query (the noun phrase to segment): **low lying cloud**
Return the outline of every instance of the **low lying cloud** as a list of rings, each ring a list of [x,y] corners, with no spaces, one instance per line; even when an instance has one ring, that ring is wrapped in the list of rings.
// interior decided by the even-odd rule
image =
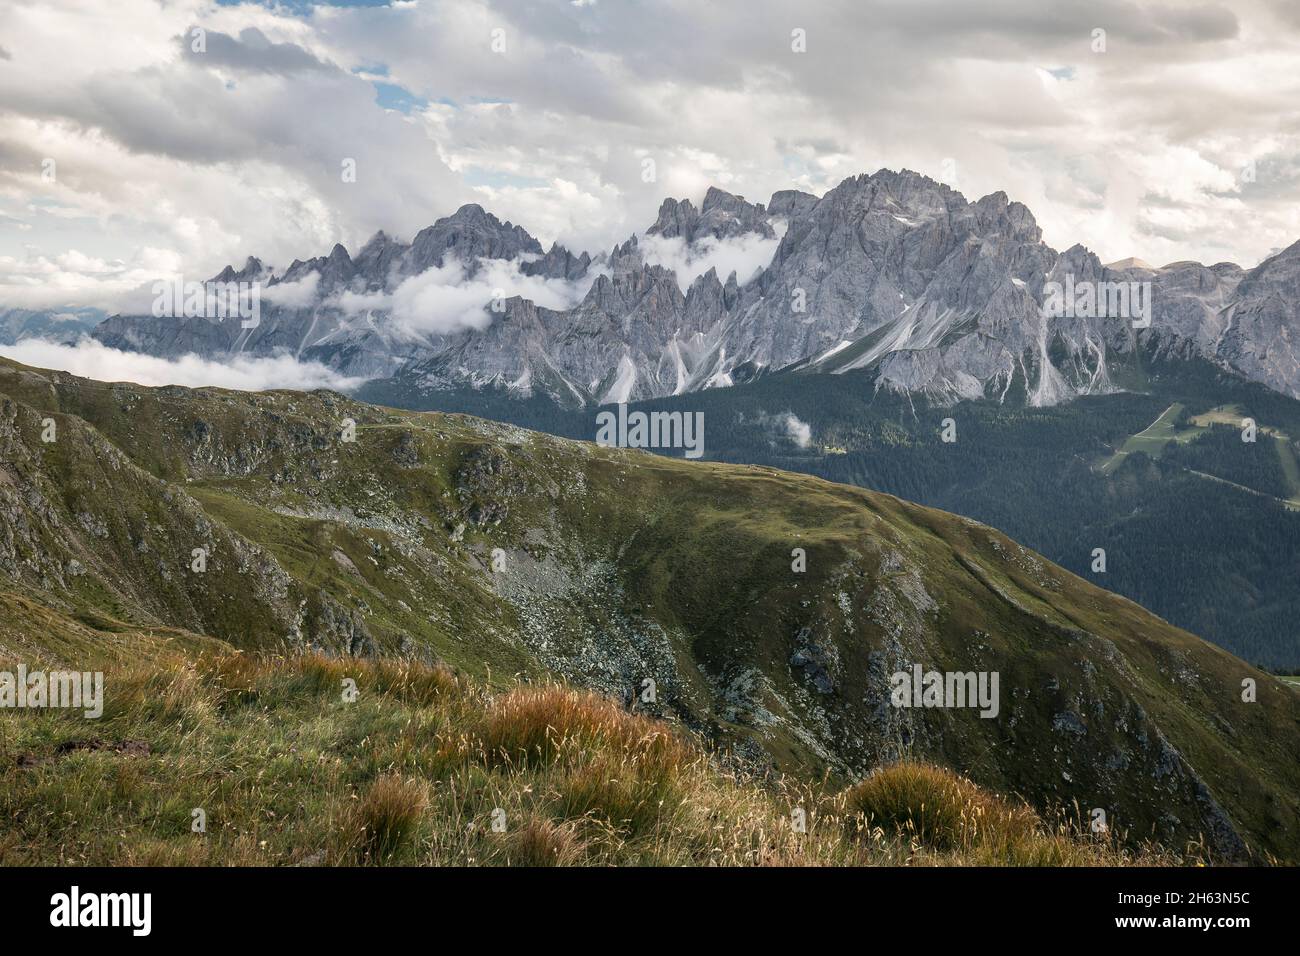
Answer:
[[[272,285],[262,285],[260,291],[261,299],[275,305],[293,309],[307,308],[316,302],[320,274],[316,272],[310,272],[301,279],[291,282],[283,282]]]
[[[675,272],[680,287],[684,293],[693,281],[711,268],[716,269],[719,278],[724,284],[732,271],[736,273],[738,282],[742,285],[753,279],[758,272],[770,265],[780,242],[780,238],[767,239],[756,233],[724,239],[707,237],[690,246],[680,237],[667,238],[653,235],[638,236],[638,245],[647,264],[660,265]]]
[[[578,303],[590,287],[594,276],[575,281],[524,275],[519,268],[520,262],[494,259],[479,260],[479,267],[472,277],[464,263],[449,257],[443,264],[406,279],[391,293],[342,293],[333,303],[351,315],[370,311],[386,311],[391,313],[393,332],[413,338],[452,334],[466,330],[482,330],[490,325],[493,317],[491,306],[494,301],[519,296],[545,308],[559,310],[571,308]]]
[[[802,449],[810,446],[812,438],[810,425],[797,417],[792,413],[786,413],[779,417],[778,421],[785,430],[786,436]]]
[[[366,379],[342,375],[320,363],[300,361],[291,356],[257,357],[235,356],[225,363],[189,355],[176,359],[166,359],[110,348],[91,338],[82,338],[74,346],[41,339],[26,339],[14,345],[0,346],[0,355],[29,366],[63,371],[105,382],[126,381],[146,386],[180,385],[190,387],[212,386],[245,391],[276,389],[308,390],[326,388],[346,392],[359,387]]]

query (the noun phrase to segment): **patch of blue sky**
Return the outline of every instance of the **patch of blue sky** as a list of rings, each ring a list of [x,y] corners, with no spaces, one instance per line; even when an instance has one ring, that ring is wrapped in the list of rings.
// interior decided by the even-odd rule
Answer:
[[[549,181],[541,178],[524,176],[499,170],[476,166],[469,166],[462,170],[462,175],[466,183],[473,187],[486,187],[495,189],[510,188],[536,188],[549,185]]]
[[[396,84],[379,81],[372,81],[377,92],[376,101],[382,108],[394,110],[408,114],[416,110],[422,110],[429,105],[429,101]]]

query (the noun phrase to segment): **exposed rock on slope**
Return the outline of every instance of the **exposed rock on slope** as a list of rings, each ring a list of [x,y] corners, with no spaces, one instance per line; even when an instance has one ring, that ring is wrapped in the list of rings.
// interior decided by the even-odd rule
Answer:
[[[947,763],[1000,790],[1020,792],[1040,806],[1101,807],[1113,826],[1175,842],[1203,835],[1225,858],[1267,852],[1298,859],[1300,702],[1292,689],[1129,603],[1074,577],[983,525],[870,492],[767,469],[694,463],[570,442],[474,419],[371,408],[327,392],[250,394],[103,384],[0,362],[0,585],[13,601],[36,602],[66,622],[118,620],[200,634],[241,646],[440,658],[478,674],[559,675],[630,699],[784,769],[854,776],[905,753]],[[899,708],[891,698],[891,680],[914,667],[1000,675],[996,717],[969,708]],[[1241,700],[1245,679],[1258,682],[1258,701]],[[40,440],[46,417],[58,423],[56,441]],[[806,551],[807,571],[792,570],[792,549]],[[648,679],[658,691],[651,703],[640,698]],[[194,570],[195,548],[206,553],[206,569]]]

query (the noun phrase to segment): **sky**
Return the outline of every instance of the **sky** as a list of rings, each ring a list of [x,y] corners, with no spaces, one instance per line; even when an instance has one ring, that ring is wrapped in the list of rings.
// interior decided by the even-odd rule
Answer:
[[[711,184],[762,203],[777,189],[798,188],[820,195],[851,175],[904,166],[949,183],[972,200],[999,189],[1030,207],[1054,248],[1083,243],[1107,261],[1134,256],[1157,265],[1182,259],[1252,265],[1300,238],[1300,6],[1296,0],[1047,2],[1042,0],[834,0],[711,2],[692,0],[406,0],[384,4],[218,3],[195,0],[0,0],[0,307],[115,309],[132,290],[165,274],[201,280],[252,254],[277,267],[343,245],[354,251],[379,228],[404,239],[469,201],[524,227],[544,242],[597,253],[648,227],[664,197],[700,199]]]

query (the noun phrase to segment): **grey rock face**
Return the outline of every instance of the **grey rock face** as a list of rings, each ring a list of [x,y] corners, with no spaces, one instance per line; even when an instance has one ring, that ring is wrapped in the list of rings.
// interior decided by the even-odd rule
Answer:
[[[1109,368],[1141,346],[1171,357],[1202,356],[1288,394],[1300,396],[1300,347],[1292,332],[1300,289],[1300,242],[1248,272],[1232,264],[1173,263],[1157,269],[1134,259],[1107,266],[1081,245],[1059,252],[1046,246],[1032,212],[1000,191],[971,202],[953,189],[914,172],[884,170],[847,179],[820,198],[794,190],[777,191],[766,207],[712,187],[698,209],[690,200],[666,199],[646,235],[679,240],[696,253],[737,241],[780,240],[770,263],[747,282],[711,269],[689,282],[648,260],[636,236],[595,258],[554,245],[547,251],[525,230],[470,204],[417,234],[409,246],[379,232],[353,256],[338,245],[327,256],[297,262],[266,280],[262,323],[253,331],[205,319],[107,318],[93,334],[107,345],[165,356],[285,353],[319,361],[348,374],[392,379],[417,391],[462,386],[503,388],[521,396],[542,392],[567,405],[638,400],[727,385],[787,366],[834,373],[867,369],[879,388],[921,394],[942,402],[1020,394],[1031,404],[1048,405],[1114,389]],[[404,280],[454,259],[474,278],[489,259],[513,262],[524,276],[589,287],[573,307],[556,311],[516,297],[485,316],[484,328],[415,340],[397,333],[385,308],[344,310],[341,296],[390,293]],[[1046,308],[1054,289],[1094,288],[1099,308]],[[307,306],[276,304],[276,287],[315,277],[316,294]],[[228,266],[217,279],[234,282],[267,275],[263,264],[251,257],[240,271]],[[1113,308],[1128,290],[1151,308],[1145,317]]]
[[[803,217],[818,201],[818,197],[812,194],[796,190],[783,190],[774,192],[768,204],[768,210],[771,215],[789,220]]]
[[[790,658],[791,666],[802,670],[805,679],[809,681],[818,693],[824,695],[834,693],[837,689],[833,674],[839,665],[838,651],[830,644],[824,645],[814,640],[811,628],[806,626],[799,630],[795,638],[796,647]]]
[[[1213,351],[1226,364],[1251,378],[1293,396],[1300,396],[1300,344],[1296,320],[1296,310],[1300,297],[1300,241],[1243,275],[1225,306],[1216,317],[1220,321],[1212,328],[1220,331]]]
[[[453,216],[442,219],[418,233],[411,246],[403,255],[403,274],[409,275],[417,274],[432,266],[443,266],[447,254],[454,254],[472,270],[476,270],[480,259],[517,259],[523,253],[543,255],[541,244],[521,227],[502,222],[475,203],[462,206]]]
[[[565,248],[554,243],[550,250],[541,259],[521,264],[521,270],[525,275],[572,280],[580,279],[586,274],[591,262],[591,256],[584,251],[580,256],[575,256]]]
[[[657,220],[646,232],[651,235],[659,235],[665,238],[681,238],[691,245],[707,237],[721,239],[756,233],[765,238],[774,238],[775,234],[764,207],[746,202],[742,197],[711,187],[707,192],[699,210],[688,200],[665,199],[661,206]]]
[[[311,633],[310,645],[331,653],[362,657],[374,656],[377,652],[374,642],[367,630],[362,616],[358,611],[345,608],[325,592],[321,591],[316,594],[316,612]]]

